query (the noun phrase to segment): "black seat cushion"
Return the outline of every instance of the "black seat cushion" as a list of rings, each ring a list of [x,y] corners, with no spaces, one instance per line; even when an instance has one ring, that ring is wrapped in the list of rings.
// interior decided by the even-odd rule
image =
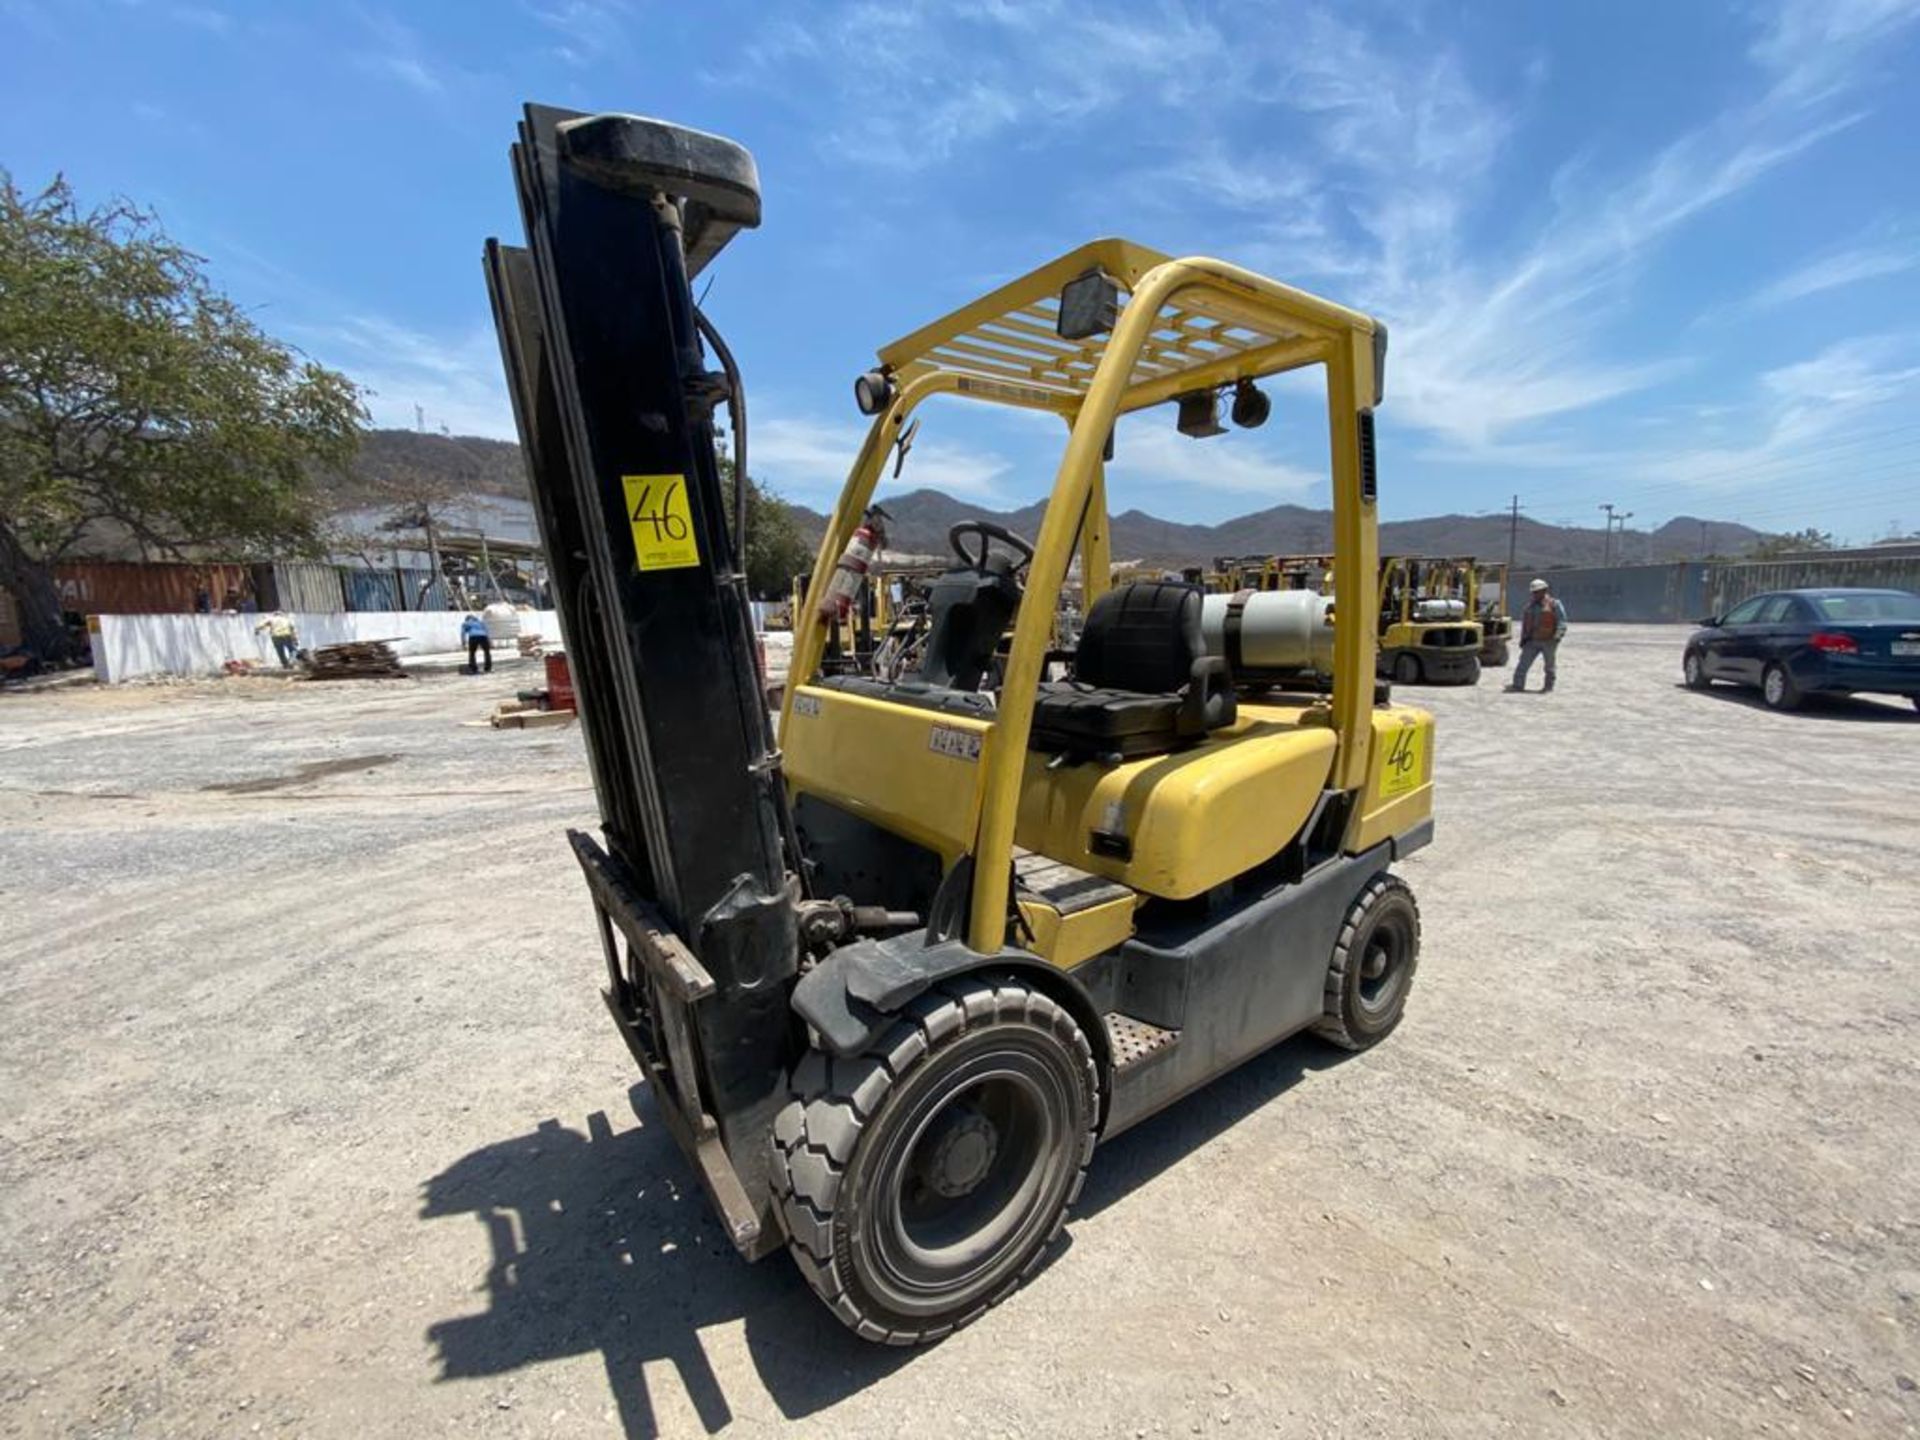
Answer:
[[[1098,599],[1088,615],[1074,662],[1074,678],[1091,686],[1156,694],[1176,693],[1189,683],[1193,661],[1205,654],[1201,628],[1201,593],[1193,586],[1178,582],[1146,581],[1117,586]]]
[[[1119,586],[1099,598],[1092,607],[1076,653],[1072,680],[1039,686],[1029,748],[1072,755],[1132,757],[1164,752],[1233,721],[1236,707],[1226,662],[1206,656],[1201,633],[1201,596],[1197,588],[1178,582],[1148,581]]]
[[[1065,751],[1131,757],[1171,750],[1179,741],[1179,715],[1184,700],[1177,694],[1155,695],[1065,682],[1042,685],[1031,732],[1030,748],[1050,753]]]

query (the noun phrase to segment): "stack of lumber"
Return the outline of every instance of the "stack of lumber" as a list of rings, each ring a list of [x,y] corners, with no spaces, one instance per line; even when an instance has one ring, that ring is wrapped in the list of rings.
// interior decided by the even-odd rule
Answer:
[[[351,642],[319,647],[312,651],[308,659],[308,679],[317,680],[407,677],[388,641]]]
[[[546,710],[537,701],[522,699],[499,702],[490,720],[492,728],[541,728],[567,725],[575,719],[574,710]]]

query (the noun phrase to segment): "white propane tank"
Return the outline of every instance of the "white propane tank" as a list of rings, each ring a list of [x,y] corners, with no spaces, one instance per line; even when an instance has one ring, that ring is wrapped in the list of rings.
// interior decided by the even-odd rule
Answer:
[[[1226,657],[1237,678],[1310,672],[1328,676],[1332,673],[1334,648],[1333,599],[1310,591],[1260,591],[1245,595],[1209,594],[1202,599],[1202,633],[1208,655]],[[1229,623],[1237,607],[1238,623]]]
[[[1418,600],[1414,606],[1414,619],[1419,622],[1459,621],[1466,619],[1466,602],[1461,599],[1447,599],[1435,598]]]
[[[496,646],[505,646],[516,642],[521,632],[521,619],[518,611],[510,604],[503,601],[496,601],[484,607],[481,616],[491,643]]]

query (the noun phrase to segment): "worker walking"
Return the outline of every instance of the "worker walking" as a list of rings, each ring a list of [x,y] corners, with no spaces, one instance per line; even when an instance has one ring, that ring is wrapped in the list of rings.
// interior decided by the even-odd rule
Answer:
[[[276,654],[282,668],[291,668],[298,653],[298,640],[295,622],[284,611],[274,610],[254,627],[256,635],[264,631],[269,634]]]
[[[481,673],[480,662],[483,657],[485,673],[490,673],[492,666],[490,636],[485,623],[477,614],[467,613],[462,620],[461,636],[466,646],[468,658],[464,673],[473,674]]]
[[[1521,644],[1519,657],[1512,681],[1506,688],[1512,692],[1524,691],[1526,677],[1536,655],[1542,659],[1544,671],[1543,693],[1552,691],[1555,687],[1557,646],[1568,628],[1564,605],[1553,596],[1547,580],[1536,578],[1530,583],[1530,599],[1521,616]]]

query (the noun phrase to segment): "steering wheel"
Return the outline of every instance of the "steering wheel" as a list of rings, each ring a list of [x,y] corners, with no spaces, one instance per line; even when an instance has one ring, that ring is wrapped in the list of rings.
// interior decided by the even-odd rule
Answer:
[[[979,520],[965,520],[950,526],[949,543],[955,555],[962,563],[980,573],[985,574],[992,541],[998,540],[1019,553],[1020,559],[1014,567],[1014,574],[1023,569],[1032,561],[1035,551],[1031,543],[1001,525]],[[970,553],[965,543],[969,536],[978,537],[978,553]]]

